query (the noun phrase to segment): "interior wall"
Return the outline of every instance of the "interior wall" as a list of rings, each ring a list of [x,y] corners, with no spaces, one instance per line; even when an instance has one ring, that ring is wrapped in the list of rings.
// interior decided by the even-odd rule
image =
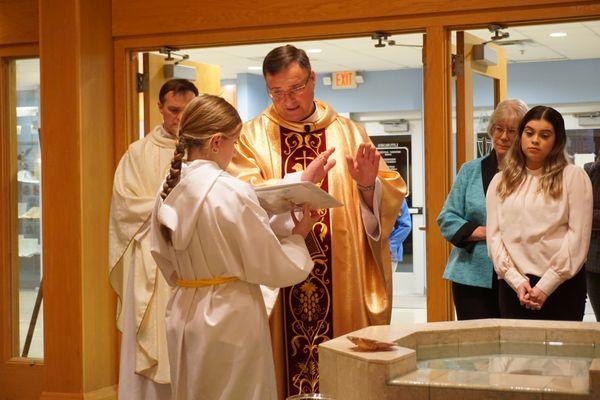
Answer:
[[[594,59],[523,63],[508,64],[508,98],[519,98],[530,104],[570,104],[600,102],[600,58]],[[391,71],[373,71],[361,72],[365,82],[353,90],[336,90],[322,84],[322,78],[331,74],[319,74],[315,97],[334,105],[337,112],[368,112],[413,111],[422,109],[422,69],[403,69]],[[493,87],[486,79],[474,73],[474,107],[485,107],[493,105]]]
[[[600,59],[589,59],[585,60],[573,60],[546,62],[523,63],[509,64],[508,69],[508,97],[522,98],[529,104],[562,103],[579,103],[600,101]]]
[[[237,89],[237,107],[242,121],[247,121],[255,117],[267,107],[271,102],[266,89],[264,78],[260,75],[245,73],[241,74],[238,74],[236,81]]]
[[[541,104],[584,104],[600,102],[600,58],[592,59],[508,64],[508,98],[519,98],[532,105]],[[337,112],[352,113],[377,112],[411,112],[422,109],[423,97],[423,70],[419,68],[388,71],[360,71],[365,81],[355,89],[335,90],[323,84],[323,78],[332,76],[328,74],[317,74],[315,97],[333,106]],[[238,87],[238,103],[239,111],[245,121],[258,115],[270,102],[262,76],[244,73],[238,75],[237,80],[227,80],[228,83],[235,83]],[[474,73],[474,108],[491,107],[493,103],[493,87],[487,79]]]
[[[318,74],[315,92],[317,98],[335,106],[337,112],[381,112],[405,110],[421,110],[423,101],[423,70],[420,68],[389,71],[360,71],[365,83],[358,84],[357,89],[334,90],[331,85],[325,86],[322,81],[325,76],[330,78],[331,74]]]

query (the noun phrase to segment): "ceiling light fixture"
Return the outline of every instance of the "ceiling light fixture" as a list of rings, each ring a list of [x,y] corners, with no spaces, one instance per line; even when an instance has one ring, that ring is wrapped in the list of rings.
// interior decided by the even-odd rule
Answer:
[[[567,33],[565,32],[552,32],[554,33],[550,33],[549,36],[554,38],[565,37],[567,36]]]
[[[310,48],[312,49],[307,49],[307,51],[306,52],[310,54],[318,54],[323,52],[323,50],[318,48]]]

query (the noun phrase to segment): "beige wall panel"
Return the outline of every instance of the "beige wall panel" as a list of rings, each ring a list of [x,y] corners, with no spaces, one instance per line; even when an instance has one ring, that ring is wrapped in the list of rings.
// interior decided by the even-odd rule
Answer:
[[[197,79],[193,82],[198,88],[201,94],[203,93],[220,96],[222,94],[220,81],[221,75],[221,66],[195,62],[190,62],[186,61],[181,64],[196,67]]]

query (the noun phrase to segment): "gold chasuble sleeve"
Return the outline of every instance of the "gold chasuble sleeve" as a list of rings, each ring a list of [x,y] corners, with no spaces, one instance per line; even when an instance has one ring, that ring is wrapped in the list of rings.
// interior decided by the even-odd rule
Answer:
[[[351,120],[341,117],[327,104],[316,101],[319,117],[315,123],[291,123],[280,118],[272,104],[256,118],[244,124],[235,156],[228,169],[232,174],[254,185],[263,184],[283,178],[285,174],[304,170],[311,160],[330,147],[336,147],[331,157],[337,162],[320,186],[343,203],[343,207],[326,210],[307,238],[307,245],[316,266],[307,280],[284,290],[271,316],[274,356],[277,370],[280,389],[283,380],[287,395],[318,391],[318,344],[334,337],[371,325],[388,324],[391,318],[392,296],[391,264],[388,239],[406,193],[406,185],[398,173],[390,170],[382,159],[378,176],[382,195],[378,204],[380,227],[380,240],[369,239],[362,220],[360,194],[347,168],[346,155],[355,157],[359,144],[371,142],[365,131]]]
[[[360,209],[360,193],[350,175],[344,158],[347,154],[355,157],[359,144],[371,142],[364,129],[349,119],[339,117],[327,129],[328,146],[337,148],[335,152],[336,166],[330,171],[329,193],[344,203],[345,207],[332,209],[334,283],[334,298],[337,293],[339,302],[334,301],[334,324],[336,336],[371,325],[389,324],[391,318],[392,296],[392,273],[388,238],[392,230],[407,191],[404,181],[397,172],[391,171],[381,158],[378,176],[381,186],[381,197],[379,206],[380,238],[377,242],[370,238],[365,232]],[[342,277],[335,272],[335,265],[345,265]],[[348,298],[339,299],[340,295]],[[360,302],[363,308],[357,307]]]

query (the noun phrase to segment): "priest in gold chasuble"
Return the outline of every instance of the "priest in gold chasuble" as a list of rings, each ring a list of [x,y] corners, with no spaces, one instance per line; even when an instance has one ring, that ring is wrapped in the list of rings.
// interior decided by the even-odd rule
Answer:
[[[348,119],[340,116],[327,104],[314,100],[315,75],[304,52],[289,45],[273,49],[265,59],[263,69],[272,104],[258,116],[244,125],[238,144],[238,153],[230,165],[230,172],[241,179],[256,185],[279,181],[312,181],[342,202],[345,206],[322,211],[321,218],[307,238],[307,246],[315,264],[313,271],[304,282],[282,290],[277,298],[265,296],[267,309],[273,307],[270,318],[273,347],[280,398],[299,393],[319,392],[318,345],[332,338],[370,325],[389,324],[392,304],[392,288],[390,254],[388,239],[406,193],[406,185],[398,173],[390,170],[376,151],[364,129]],[[276,233],[286,234],[294,225],[287,214],[272,217],[272,226]]]

